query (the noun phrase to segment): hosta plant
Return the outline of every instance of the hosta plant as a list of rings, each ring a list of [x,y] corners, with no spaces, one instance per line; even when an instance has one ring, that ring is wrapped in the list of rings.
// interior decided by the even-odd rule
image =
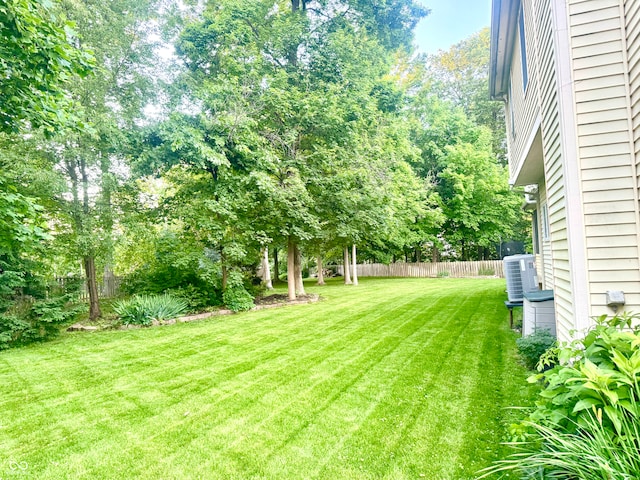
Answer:
[[[513,444],[517,451],[507,459],[497,463],[486,471],[484,476],[501,471],[518,469],[527,478],[598,479],[627,479],[640,478],[640,462],[637,455],[640,450],[640,328],[637,315],[622,314],[612,317],[602,316],[596,319],[595,325],[584,338],[555,347],[542,357],[537,369],[542,372],[531,377],[530,382],[538,382],[543,386],[534,410],[522,424],[513,427],[519,441]]]

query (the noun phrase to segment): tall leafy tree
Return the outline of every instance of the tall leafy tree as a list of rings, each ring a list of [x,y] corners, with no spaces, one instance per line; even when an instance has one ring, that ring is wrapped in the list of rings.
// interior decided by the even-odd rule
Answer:
[[[411,99],[408,114],[413,126],[413,140],[422,152],[411,163],[420,176],[434,183],[445,218],[444,223],[433,231],[430,240],[433,261],[438,261],[443,248],[447,250],[450,258],[465,260],[485,258],[492,254],[492,246],[504,239],[522,236],[523,214],[519,195],[510,189],[504,159],[504,118],[498,105],[487,97],[489,49],[488,30],[483,30],[445,51],[432,56],[419,58],[412,64],[405,62],[402,72],[402,79],[407,86]]]
[[[40,131],[49,136],[63,129],[83,130],[84,126],[68,90],[72,84],[90,73],[94,61],[90,52],[77,47],[71,24],[59,22],[50,9],[50,3],[33,0],[10,0],[0,4],[0,116],[0,349],[24,334],[37,338],[48,329],[47,322],[56,321],[48,318],[41,324],[26,321],[10,311],[16,302],[15,292],[42,298],[46,297],[42,282],[43,274],[48,273],[44,256],[51,239],[48,226],[52,219],[47,210],[49,200],[56,192],[56,177],[37,142]],[[53,304],[57,299],[51,298],[47,310],[57,315],[60,311]]]
[[[490,33],[489,28],[485,28],[453,46],[448,50],[426,57],[426,68],[432,91],[442,98],[446,99],[462,109],[466,116],[475,123],[487,127],[491,131],[493,152],[502,164],[506,163],[506,143],[504,123],[504,109],[501,104],[490,99],[488,93],[490,44]]]
[[[112,195],[118,183],[117,172],[122,170],[127,144],[127,132],[131,132],[143,115],[143,108],[153,93],[152,66],[155,54],[151,35],[156,3],[152,0],[139,1],[121,0],[102,2],[91,0],[61,0],[60,13],[73,20],[79,35],[80,42],[93,50],[98,66],[94,76],[74,86],[72,93],[74,99],[83,107],[81,113],[85,121],[92,124],[92,131],[68,132],[55,138],[50,148],[67,180],[69,194],[60,198],[67,217],[58,239],[68,242],[69,251],[81,259],[90,299],[90,318],[98,318],[101,314],[99,303],[97,275],[99,258],[108,268],[111,263],[114,211],[112,207]]]
[[[186,24],[177,45],[177,52],[184,60],[189,73],[185,81],[190,93],[188,102],[200,111],[190,122],[199,126],[204,151],[211,151],[211,157],[200,168],[246,172],[254,179],[258,197],[271,206],[268,214],[252,225],[264,225],[259,229],[272,239],[288,244],[289,258],[289,295],[294,298],[296,287],[301,291],[301,283],[294,274],[299,244],[317,238],[324,221],[317,193],[326,173],[344,170],[362,132],[372,130],[365,120],[375,102],[375,83],[390,68],[389,53],[394,48],[408,48],[411,26],[426,12],[410,1],[402,0],[383,2],[374,9],[369,2],[347,1],[329,3],[318,1],[264,1],[245,3],[222,0],[208,2],[200,19]]]

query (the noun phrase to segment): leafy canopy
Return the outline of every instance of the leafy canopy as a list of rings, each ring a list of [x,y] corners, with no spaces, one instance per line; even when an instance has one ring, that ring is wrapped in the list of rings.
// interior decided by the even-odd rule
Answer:
[[[44,0],[8,0],[0,3],[0,99],[0,132],[17,132],[29,125],[35,128],[41,127],[50,134],[61,126],[77,124],[71,100],[65,90],[76,76],[85,77],[91,71],[93,60],[91,53],[73,45],[75,34],[70,23],[60,25],[50,11],[51,2]]]

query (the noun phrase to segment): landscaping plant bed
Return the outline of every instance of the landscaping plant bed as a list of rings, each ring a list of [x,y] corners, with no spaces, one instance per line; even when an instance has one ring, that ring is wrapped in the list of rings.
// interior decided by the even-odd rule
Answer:
[[[164,320],[159,321],[155,320],[149,325],[145,326],[141,325],[120,325],[107,323],[91,324],[76,323],[66,329],[71,332],[78,331],[96,332],[94,331],[117,328],[123,330],[142,328],[146,328],[152,326],[171,325],[177,323],[197,321],[216,316],[225,315],[230,315],[238,312],[222,308],[207,312],[181,316],[174,319]],[[273,294],[267,296],[257,297],[255,300],[255,306],[250,311],[255,311],[272,308],[293,305],[299,305],[317,302],[321,298],[317,294],[298,295],[296,300],[289,300],[288,295],[282,294]]]

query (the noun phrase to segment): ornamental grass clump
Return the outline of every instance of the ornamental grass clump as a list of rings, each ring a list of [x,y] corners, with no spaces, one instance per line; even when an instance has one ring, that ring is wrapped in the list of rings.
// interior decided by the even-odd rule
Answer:
[[[511,470],[519,470],[524,478],[601,479],[640,479],[640,328],[637,315],[622,314],[612,317],[602,316],[596,319],[596,324],[584,338],[551,349],[541,359],[537,369],[542,372],[529,378],[530,382],[539,382],[542,387],[535,409],[524,422],[512,430],[519,440],[511,445],[517,450],[514,454],[483,471],[483,478],[491,474]]]
[[[161,321],[175,318],[183,313],[187,310],[188,306],[186,301],[167,294],[161,295],[136,295],[126,300],[119,301],[114,304],[114,311],[118,314],[125,325],[150,325],[155,321]]]

